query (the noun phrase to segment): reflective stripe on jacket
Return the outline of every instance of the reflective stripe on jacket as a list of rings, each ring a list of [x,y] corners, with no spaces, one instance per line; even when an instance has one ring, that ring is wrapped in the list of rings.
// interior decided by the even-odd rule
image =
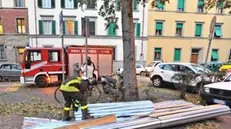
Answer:
[[[80,90],[77,88],[80,83],[81,85],[82,78],[78,77],[71,77],[69,78],[62,83],[60,87],[60,90],[68,92],[77,92]]]

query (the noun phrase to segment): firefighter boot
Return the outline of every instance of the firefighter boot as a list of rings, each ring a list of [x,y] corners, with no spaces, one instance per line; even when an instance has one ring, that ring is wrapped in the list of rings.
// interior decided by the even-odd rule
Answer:
[[[69,113],[71,112],[64,110],[63,115],[63,119],[64,121],[68,121],[71,120],[71,116],[70,118]]]
[[[83,109],[82,112],[82,120],[94,118],[91,116],[90,115],[88,112],[88,109]]]

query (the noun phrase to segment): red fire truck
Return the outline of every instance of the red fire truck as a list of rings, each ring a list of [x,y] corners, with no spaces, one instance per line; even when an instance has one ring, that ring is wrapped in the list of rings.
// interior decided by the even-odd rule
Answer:
[[[40,87],[44,87],[51,83],[61,82],[62,80],[62,48],[27,48],[24,52],[24,58],[20,68],[22,68],[21,73],[20,82],[23,84],[35,84],[39,86]],[[97,79],[104,75],[111,75],[113,70],[113,50],[111,47],[101,46],[88,46],[88,55],[94,63],[96,67],[95,75]],[[85,47],[83,46],[67,46],[64,51],[65,57],[64,61],[65,71],[65,76],[71,76],[73,73],[73,64],[77,62],[81,64],[85,63]]]

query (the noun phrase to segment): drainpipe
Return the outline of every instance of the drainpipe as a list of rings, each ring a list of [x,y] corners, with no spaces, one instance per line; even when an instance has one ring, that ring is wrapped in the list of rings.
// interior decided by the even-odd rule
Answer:
[[[36,0],[34,0],[34,9],[35,23],[35,27],[36,41],[36,47],[38,47],[38,40],[37,37],[38,39],[37,30],[37,18],[36,5]]]
[[[144,22],[145,8],[145,0],[143,0],[143,13],[142,17],[143,15],[142,22],[142,31],[141,44],[141,52],[140,56],[141,64],[144,65],[143,62],[144,56],[143,51],[143,47],[144,33]]]

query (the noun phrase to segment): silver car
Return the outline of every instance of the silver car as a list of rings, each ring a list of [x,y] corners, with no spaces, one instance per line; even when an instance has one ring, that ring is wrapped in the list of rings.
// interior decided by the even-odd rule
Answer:
[[[20,80],[21,70],[20,65],[16,63],[3,63],[1,64],[0,65],[0,80],[1,82],[5,80]]]

